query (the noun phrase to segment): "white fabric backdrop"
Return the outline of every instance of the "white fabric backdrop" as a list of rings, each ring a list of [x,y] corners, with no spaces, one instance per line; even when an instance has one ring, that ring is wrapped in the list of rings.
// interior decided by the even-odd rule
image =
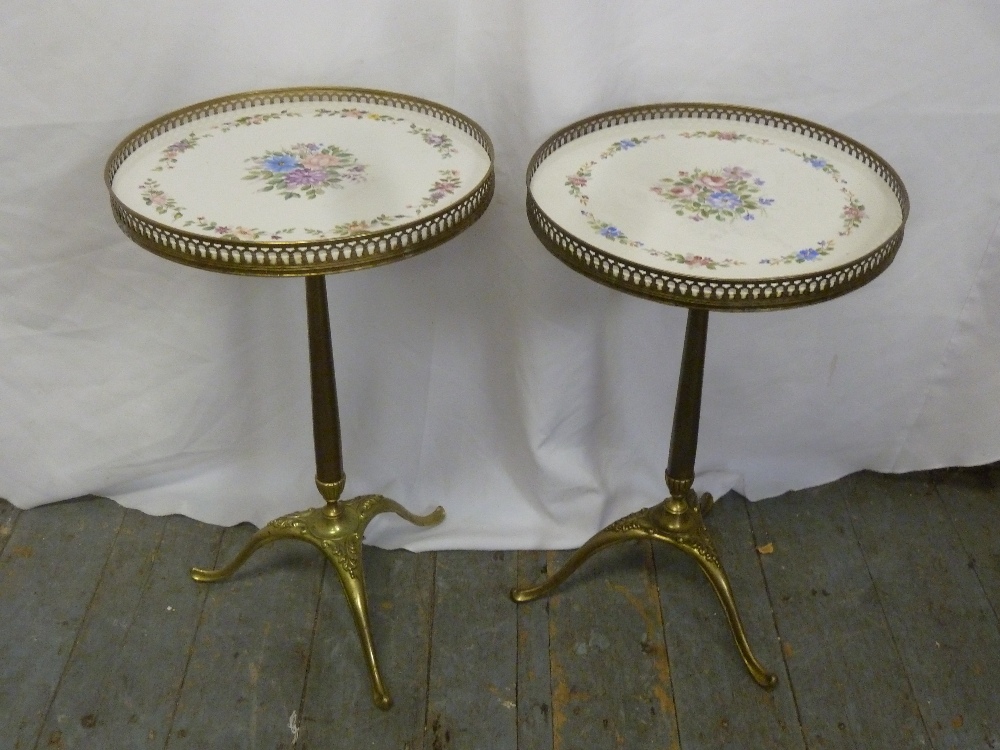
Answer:
[[[720,2],[464,2],[453,0],[140,2],[7,0],[0,34],[0,495],[22,508],[94,492],[157,515],[176,512],[215,523],[255,522],[318,503],[313,476],[303,281],[254,279],[212,274],[166,262],[129,244],[112,220],[102,179],[103,161],[123,135],[157,115],[213,96],[258,88],[312,84],[369,86],[422,96],[458,109],[485,126],[497,145],[497,194],[485,217],[459,239],[417,258],[329,279],[349,496],[385,493],[419,513],[444,504],[449,519],[436,529],[418,529],[383,515],[368,530],[371,543],[415,549],[572,547],[615,517],[660,499],[686,312],[606,289],[568,270],[545,251],[528,229],[523,208],[525,167],[536,146],[556,128],[606,109],[649,102],[698,100],[757,105],[813,119],[862,140],[897,168],[909,189],[913,210],[899,257],[881,278],[844,298],[796,311],[711,315],[697,487],[718,493],[734,487],[754,499],[824,482],[863,468],[893,472],[1000,459],[1000,272],[996,175],[1000,156],[1000,6],[991,0],[944,4],[929,0]]]

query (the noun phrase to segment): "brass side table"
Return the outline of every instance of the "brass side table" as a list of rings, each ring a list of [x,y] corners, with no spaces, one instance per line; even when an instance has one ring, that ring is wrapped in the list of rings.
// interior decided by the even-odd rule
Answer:
[[[131,133],[113,152],[104,171],[114,215],[121,229],[138,245],[170,260],[208,270],[242,275],[305,276],[317,487],[326,505],[277,518],[258,531],[232,562],[219,570],[192,569],[196,581],[216,581],[231,575],[259,547],[281,539],[296,539],[315,545],[334,566],[349,602],[370,673],[375,704],[384,709],[392,705],[378,668],[368,615],[362,563],[362,534],[372,517],[390,511],[417,525],[435,525],[445,518],[442,507],[425,516],[413,515],[394,501],[376,494],[341,501],[345,481],[327,298],[324,275],[378,265],[406,258],[447,241],[475,222],[487,208],[494,191],[493,147],[485,131],[460,113],[428,101],[382,91],[342,88],[295,88],[252,92],[214,99],[163,116]]]
[[[770,688],[777,680],[752,654],[728,580],[702,519],[714,501],[708,494],[698,498],[693,487],[709,311],[769,310],[811,304],[850,292],[874,278],[890,264],[902,240],[910,203],[901,179],[885,161],[858,142],[812,122],[774,112],[726,105],[686,103],[636,107],[596,115],[558,131],[539,148],[528,166],[527,212],[532,228],[545,247],[571,268],[601,283],[644,298],[689,309],[666,473],[669,496],[658,505],[640,510],[602,529],[573,554],[563,567],[540,585],[512,591],[513,599],[524,602],[549,593],[599,549],[629,540],[652,539],[672,545],[695,558],[719,596],[743,661],[756,682]]]

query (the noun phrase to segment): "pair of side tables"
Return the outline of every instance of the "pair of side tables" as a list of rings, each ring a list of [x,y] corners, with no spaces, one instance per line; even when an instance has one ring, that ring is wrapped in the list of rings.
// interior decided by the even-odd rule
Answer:
[[[820,302],[861,287],[889,266],[901,242],[910,202],[897,172],[867,147],[820,125],[775,112],[727,105],[684,103],[636,107],[599,114],[559,130],[538,149],[528,167],[527,217],[536,235],[566,265],[596,281],[647,299],[688,308],[688,315],[666,475],[668,498],[601,529],[544,583],[511,592],[518,603],[545,596],[599,549],[629,540],[653,539],[675,546],[697,560],[721,600],[742,659],[756,683],[771,688],[776,681],[751,652],[725,572],[702,519],[713,499],[693,491],[708,316],[710,310],[736,311],[778,309]],[[272,520],[221,570],[192,569],[196,581],[216,581],[231,575],[259,548],[280,539],[297,539],[315,545],[331,562],[343,586],[369,668],[375,705],[385,709],[392,703],[379,671],[368,615],[362,563],[362,534],[373,516],[390,511],[419,526],[443,521],[442,507],[420,517],[380,494],[341,500],[345,483],[325,275],[369,267],[413,256],[457,235],[483,215],[494,193],[493,146],[482,128],[456,111],[426,100],[380,91],[349,88],[300,88],[260,91],[219,98],[165,115],[133,132],[113,152],[104,171],[115,219],[128,238],[160,256],[198,268],[243,275],[305,277],[317,487],[326,504]]]

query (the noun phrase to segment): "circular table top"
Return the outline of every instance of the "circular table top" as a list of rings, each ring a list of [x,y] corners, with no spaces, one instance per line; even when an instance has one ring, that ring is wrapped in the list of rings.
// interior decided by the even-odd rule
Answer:
[[[494,190],[493,147],[485,131],[463,115],[430,101],[368,89],[302,88],[252,92],[218,98],[165,115],[130,134],[111,154],[105,172],[114,214],[124,232],[141,246],[178,262],[224,272],[254,275],[309,275],[329,273],[393,261],[440,244],[473,223],[486,209]]]
[[[613,111],[583,120],[556,133],[536,153],[529,166],[527,209],[534,232],[557,257],[593,279],[640,296],[689,307],[738,310],[778,308],[817,302],[855,289],[885,269],[899,247],[910,204],[899,176],[884,160],[859,143],[814,123],[765,110],[710,104],[664,104]]]

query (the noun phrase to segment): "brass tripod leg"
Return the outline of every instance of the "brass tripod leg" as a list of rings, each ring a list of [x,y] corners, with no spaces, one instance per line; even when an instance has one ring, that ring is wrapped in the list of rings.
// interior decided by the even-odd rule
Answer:
[[[691,488],[697,439],[707,325],[707,311],[691,310],[689,314],[671,441],[670,455],[666,477],[671,496],[654,507],[642,509],[611,524],[596,534],[571,556],[563,566],[549,578],[537,586],[512,590],[511,595],[516,602],[526,602],[548,594],[562,583],[591,556],[606,547],[632,540],[647,539],[668,543],[694,558],[711,583],[724,609],[739,652],[753,679],[761,686],[771,689],[777,682],[776,676],[766,671],[752,653],[740,620],[729,582],[703,522],[703,516],[713,505],[712,497],[706,494],[699,498]]]
[[[392,500],[380,495],[365,495],[343,503],[335,500],[324,507],[295,512],[271,521],[253,536],[232,562],[218,570],[192,569],[191,574],[196,581],[213,582],[226,578],[240,568],[256,550],[280,539],[296,539],[310,543],[323,553],[335,569],[349,604],[371,677],[374,703],[380,708],[388,709],[393,703],[383,683],[377,662],[369,619],[362,561],[362,540],[364,531],[370,520],[381,513],[392,512],[419,526],[435,525],[444,519],[444,511],[440,506],[426,516],[414,515]]]
[[[377,662],[369,619],[362,560],[362,541],[365,529],[372,518],[382,513],[391,512],[418,526],[432,526],[444,520],[444,510],[440,507],[425,516],[412,514],[396,502],[380,495],[364,495],[349,501],[340,501],[345,482],[343,467],[338,405],[331,345],[328,305],[324,277],[306,277],[306,289],[311,377],[314,443],[317,469],[316,485],[326,502],[324,507],[295,512],[271,521],[256,533],[229,564],[217,570],[192,569],[191,574],[196,581],[211,582],[226,578],[242,566],[257,549],[281,539],[296,539],[310,543],[323,553],[335,569],[349,604],[370,674],[375,706],[387,710],[393,703],[383,683]]]

